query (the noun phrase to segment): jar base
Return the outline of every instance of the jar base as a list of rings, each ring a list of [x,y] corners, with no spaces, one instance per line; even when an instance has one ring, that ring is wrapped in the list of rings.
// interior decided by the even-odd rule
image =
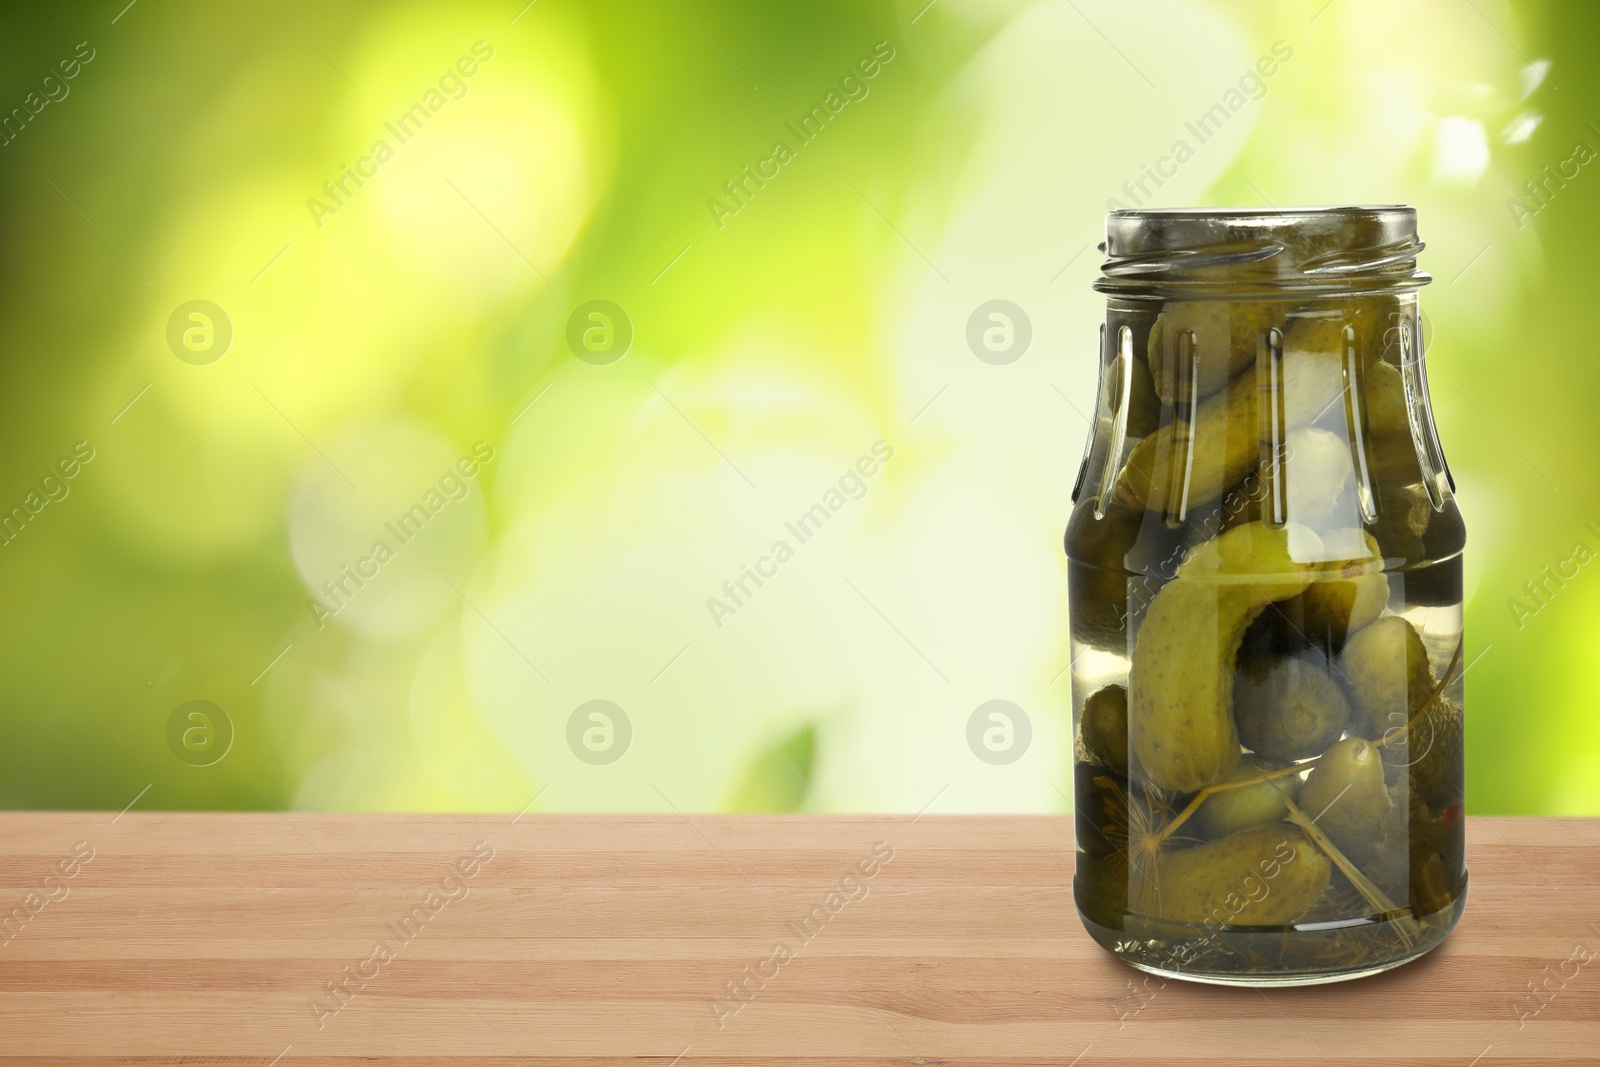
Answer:
[[[1316,929],[1299,928],[1282,931],[1218,931],[1207,936],[1208,948],[1213,945],[1226,951],[1218,954],[1235,963],[1232,967],[1209,966],[1198,961],[1185,966],[1174,961],[1181,950],[1179,943],[1150,938],[1136,939],[1126,931],[1113,930],[1095,922],[1078,909],[1081,923],[1098,944],[1116,958],[1138,970],[1167,979],[1210,985],[1262,988],[1320,985],[1374,976],[1412,962],[1440,946],[1457,924],[1466,905],[1467,885],[1464,877],[1459,891],[1449,904],[1420,920],[1407,920],[1407,936],[1400,935],[1400,920],[1354,925],[1338,929],[1320,923]],[[1322,962],[1300,966],[1270,964],[1273,956],[1283,961],[1293,938],[1308,946],[1314,938],[1331,941],[1337,934],[1358,935],[1361,944],[1370,947],[1360,955],[1360,963]],[[1252,955],[1269,960],[1266,967],[1252,969],[1247,962]]]

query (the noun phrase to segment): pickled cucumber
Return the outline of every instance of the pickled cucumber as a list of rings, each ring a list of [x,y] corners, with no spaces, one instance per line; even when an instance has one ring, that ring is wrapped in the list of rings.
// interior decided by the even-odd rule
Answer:
[[[1283,335],[1282,354],[1277,374],[1256,374],[1263,407],[1277,400],[1280,424],[1285,431],[1297,429],[1333,416],[1342,424],[1344,419],[1345,369],[1343,330],[1335,323],[1318,318],[1301,317],[1292,320]]]
[[[1128,390],[1125,418],[1125,432],[1131,437],[1142,437],[1154,431],[1160,422],[1161,402],[1157,395],[1149,366],[1142,359],[1134,358],[1131,362],[1132,372]],[[1107,365],[1107,394],[1113,412],[1122,402],[1122,369],[1124,361],[1119,358]]]
[[[1323,752],[1342,735],[1350,716],[1350,705],[1338,683],[1327,672],[1321,655],[1315,652],[1290,658],[1262,657],[1243,662],[1234,683],[1235,719],[1241,742],[1254,752],[1269,759],[1295,761]]]
[[[1409,870],[1409,896],[1412,907],[1420,914],[1427,914],[1444,908],[1461,888],[1451,876],[1446,860],[1441,853],[1429,846],[1411,851]]]
[[[1194,549],[1179,567],[1176,576],[1154,596],[1139,628],[1129,674],[1128,707],[1132,748],[1144,776],[1161,788],[1187,792],[1226,778],[1238,764],[1240,751],[1233,713],[1233,678],[1236,655],[1246,628],[1269,602],[1299,594],[1311,580],[1312,566],[1292,557],[1290,529],[1253,523],[1233,528]]]
[[[1305,311],[1291,317],[1286,325],[1284,345],[1286,352],[1292,344],[1303,350],[1331,354],[1348,368],[1350,351],[1356,352],[1361,368],[1366,369],[1385,359],[1396,365],[1400,362],[1399,344],[1399,323],[1407,316],[1401,304],[1392,296],[1354,298],[1341,308],[1331,311]]]
[[[1131,510],[1150,509],[1174,515],[1196,512],[1220,498],[1224,490],[1240,480],[1256,463],[1259,456],[1256,391],[1253,381],[1240,380],[1206,398],[1187,418],[1176,415],[1156,432],[1143,438],[1131,451],[1114,487],[1115,500]]]
[[[1349,638],[1341,657],[1339,669],[1352,697],[1351,732],[1375,741],[1392,729],[1403,728],[1432,690],[1433,678],[1427,650],[1419,634],[1409,621],[1398,616],[1385,616],[1371,623]]]
[[[1207,837],[1220,838],[1249,826],[1282,822],[1289,812],[1286,800],[1298,799],[1303,781],[1293,774],[1214,793],[1204,801],[1195,816]],[[1278,765],[1264,761],[1254,756],[1245,755],[1229,780],[1233,781],[1258,776],[1266,771],[1278,769]]]
[[[1432,912],[1444,907],[1464,890],[1465,872],[1465,824],[1460,803],[1447,807],[1436,817],[1413,798],[1414,815],[1411,831],[1410,870],[1412,903],[1422,912]]]
[[[1085,700],[1081,716],[1081,734],[1084,745],[1089,754],[1123,777],[1129,772],[1128,752],[1128,717],[1126,688],[1120,685],[1111,685],[1097,691]]]
[[[1303,594],[1270,604],[1247,628],[1240,650],[1240,670],[1245,669],[1247,664],[1253,664],[1257,674],[1264,670],[1266,664],[1278,658],[1294,656],[1309,649],[1311,644],[1305,624]]]
[[[1381,551],[1375,538],[1364,530],[1330,536],[1329,543],[1342,542],[1359,536],[1365,547],[1364,557],[1326,563],[1319,566],[1316,579],[1301,596],[1303,621],[1308,637],[1336,654],[1343,649],[1347,637],[1377,619],[1387,606],[1390,591]]]
[[[1429,707],[1411,728],[1403,751],[1410,765],[1411,789],[1416,796],[1434,810],[1442,810],[1463,801],[1461,785],[1464,755],[1464,732],[1461,706],[1450,701],[1439,700]]]
[[[1463,869],[1463,825],[1458,810],[1437,818],[1415,794],[1406,791],[1403,778],[1390,792],[1391,806],[1397,814],[1375,857],[1369,864],[1372,879],[1396,901],[1406,901],[1422,915],[1436,910],[1460,891]]]
[[[1365,370],[1362,383],[1365,423],[1371,433],[1384,439],[1386,444],[1397,438],[1403,438],[1409,443],[1411,431],[1402,370],[1387,363],[1377,363]]]
[[[1292,923],[1313,906],[1327,889],[1333,871],[1330,862],[1301,830],[1289,824],[1251,826],[1212,842],[1160,855],[1153,864],[1152,886],[1139,877],[1131,879],[1132,895],[1153,918],[1186,923],[1224,925],[1278,925]]]
[[[1354,491],[1356,473],[1348,444],[1342,436],[1320,428],[1308,426],[1290,432],[1286,439],[1287,460],[1284,466],[1288,520],[1305,526],[1321,534],[1337,529],[1346,529],[1361,522]]]
[[[1126,558],[1139,536],[1142,516],[1112,503],[1102,518],[1096,519],[1092,508],[1074,510],[1067,538],[1076,546],[1076,558],[1072,559],[1069,587],[1069,621],[1073,639],[1084,644],[1126,650],[1125,620],[1128,613],[1128,565]]]
[[[1387,484],[1411,484],[1422,480],[1421,463],[1412,433],[1408,411],[1409,407],[1401,370],[1387,363],[1379,362],[1364,371],[1362,389],[1367,461],[1370,479]]]
[[[1196,525],[1203,531],[1213,533],[1262,519],[1264,515],[1263,507],[1268,495],[1268,489],[1259,474],[1259,469],[1253,469],[1238,483],[1226,490],[1218,502],[1206,517]]]
[[[1370,526],[1384,556],[1411,560],[1424,558],[1423,536],[1432,520],[1433,509],[1425,487],[1419,484],[1379,485],[1376,492],[1377,521]]]
[[[1362,737],[1349,737],[1335,744],[1323,754],[1308,775],[1301,793],[1300,805],[1326,835],[1351,859],[1358,864],[1371,859],[1390,824],[1391,804],[1380,751]]]
[[[1269,302],[1238,302],[1193,300],[1167,303],[1152,325],[1147,344],[1148,363],[1157,396],[1167,405],[1209,396],[1254,362],[1267,330],[1276,323],[1274,305]]]
[[[1429,566],[1407,569],[1397,591],[1412,606],[1459,606],[1463,596],[1460,555],[1465,547],[1465,529],[1460,510],[1453,497],[1445,497],[1442,509],[1433,509],[1427,489],[1422,484],[1380,485],[1377,490],[1377,520],[1372,529],[1386,556],[1429,561]]]

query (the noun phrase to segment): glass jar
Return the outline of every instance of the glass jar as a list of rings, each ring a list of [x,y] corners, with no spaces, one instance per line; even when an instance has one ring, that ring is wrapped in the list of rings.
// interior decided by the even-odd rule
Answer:
[[[1077,833],[1075,900],[1085,927],[1101,945],[1131,965],[1167,976],[1237,985],[1309,984],[1375,974],[1423,954],[1446,938],[1464,908],[1462,557],[1464,529],[1430,411],[1419,318],[1416,217],[1412,207],[1346,207],[1340,209],[1117,211],[1107,217],[1098,403],[1067,526]]]

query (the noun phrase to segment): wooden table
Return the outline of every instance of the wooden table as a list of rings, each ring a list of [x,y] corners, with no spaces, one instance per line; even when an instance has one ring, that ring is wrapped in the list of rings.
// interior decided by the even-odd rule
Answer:
[[[1600,955],[1600,868],[1600,821],[1478,818],[1469,822],[1470,901],[1463,924],[1441,950],[1396,972],[1352,984],[1266,992],[1158,983],[1109,958],[1081,930],[1070,899],[1071,820],[1059,817],[390,816],[129,814],[0,814],[0,915],[14,907],[0,941],[0,1065],[97,1065],[584,1065],[1145,1064],[1600,1064]]]

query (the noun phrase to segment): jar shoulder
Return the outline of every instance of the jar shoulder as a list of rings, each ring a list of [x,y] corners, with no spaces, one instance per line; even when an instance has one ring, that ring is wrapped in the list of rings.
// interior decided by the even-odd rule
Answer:
[[[1253,300],[1112,301],[1100,344],[1100,388],[1066,540],[1067,555],[1083,564],[1139,574],[1168,574],[1188,550],[1245,521],[1295,525],[1317,535],[1322,560],[1369,557],[1368,536],[1376,542],[1388,569],[1407,569],[1459,555],[1466,537],[1432,416],[1415,293],[1309,301]]]

